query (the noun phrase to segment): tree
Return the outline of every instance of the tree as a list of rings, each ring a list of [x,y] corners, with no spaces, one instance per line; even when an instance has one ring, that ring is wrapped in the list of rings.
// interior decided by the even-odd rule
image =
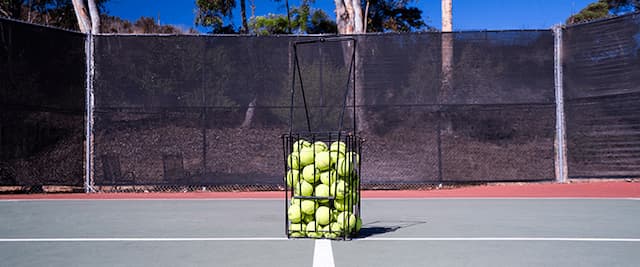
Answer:
[[[590,4],[579,12],[579,13],[572,16],[567,20],[567,24],[572,24],[590,21],[596,19],[605,18],[609,16],[609,6],[606,0],[601,0]]]
[[[196,3],[197,10],[196,19],[196,24],[207,27],[212,27],[212,33],[236,33],[233,24],[228,25],[224,25],[224,18],[232,18],[232,12],[236,5],[236,0],[197,0]],[[241,33],[248,33],[248,25],[247,21],[245,0],[240,0],[241,10],[242,27],[240,30]]]
[[[353,34],[364,33],[363,14],[360,0],[334,0],[336,8],[335,10],[336,14],[336,20],[337,25],[338,33],[343,34]]]
[[[395,32],[407,32],[420,30],[428,26],[426,24],[422,19],[422,11],[415,7],[408,7],[408,5],[411,0],[368,0],[369,7],[367,17],[367,32],[384,32],[388,31]]]
[[[252,30],[255,34],[262,35],[281,34],[285,34],[289,33],[289,25],[288,18],[283,15],[270,14],[266,16],[258,16],[252,19],[251,26]]]
[[[335,33],[337,33],[337,26],[335,22],[329,18],[327,14],[322,10],[318,9],[313,12],[310,20],[306,23],[308,23],[307,29],[307,33],[312,34]]]
[[[444,102],[452,90],[453,72],[453,37],[451,33],[452,31],[452,0],[441,0],[442,19],[441,50],[442,61],[441,68],[442,80],[441,78],[440,101]]]
[[[337,33],[337,26],[322,9],[310,9],[308,5],[304,6],[296,7],[290,10],[291,15],[287,16],[280,14],[270,14],[266,16],[258,16],[251,20],[251,31],[259,35],[286,34],[290,32],[298,34],[314,34]],[[289,23],[290,17],[294,18]]]
[[[0,3],[0,15],[6,17],[16,19],[21,19],[22,17],[22,13],[23,7],[25,0],[1,0]]]
[[[620,15],[632,12],[635,12],[640,11],[640,0],[607,0],[608,5],[609,7],[609,11],[616,15]]]
[[[72,3],[74,8],[77,21],[80,31],[84,33],[90,32],[91,28],[91,21],[87,6],[85,5],[84,1],[78,0],[72,0]]]
[[[365,25],[368,32],[395,31],[412,31],[419,30],[427,26],[420,17],[422,12],[419,9],[406,6],[412,0],[334,0],[338,33],[343,34],[360,34],[365,32]],[[355,101],[357,106],[362,106],[364,103],[364,79],[363,60],[361,56],[356,56],[356,97]],[[356,108],[356,117],[360,130],[367,131],[371,129],[365,115],[365,111],[361,108]],[[363,42],[358,42],[358,51],[365,51],[367,44]],[[366,24],[363,14],[367,15]],[[363,6],[368,8],[363,12]]]
[[[568,24],[573,24],[585,22],[610,17],[616,15],[622,15],[627,13],[632,12],[640,11],[640,0],[600,0],[590,4],[578,13],[568,18],[566,22]]]
[[[362,15],[363,14],[360,0],[334,0],[336,7],[336,21],[338,33],[343,34],[359,34],[364,33],[364,21]],[[357,107],[364,105],[364,85],[363,57],[359,57],[356,50],[356,57],[355,62],[356,64],[355,73],[355,102],[355,118],[353,118],[361,131],[369,131],[370,129],[369,124],[366,118],[364,109]],[[349,67],[351,58],[348,47],[344,46],[343,48],[345,57],[345,65]],[[358,50],[365,50],[366,43],[362,42],[358,42]],[[347,103],[353,103],[354,99],[349,99]],[[354,97],[350,93],[349,97]]]
[[[63,28],[79,30],[78,20],[74,11],[73,0],[0,0],[0,16],[3,16],[15,19],[27,21],[40,24],[49,25]],[[104,12],[105,3],[109,0],[95,0],[95,11],[100,12]],[[85,1],[77,0],[88,6]],[[92,12],[88,7],[87,13]]]

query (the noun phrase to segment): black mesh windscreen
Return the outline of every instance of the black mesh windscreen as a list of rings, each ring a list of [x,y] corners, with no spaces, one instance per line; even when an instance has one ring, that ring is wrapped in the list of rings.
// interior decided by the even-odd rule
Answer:
[[[468,32],[448,34],[429,33],[413,34],[367,35],[364,44],[360,46],[364,71],[360,78],[364,85],[364,99],[358,107],[362,117],[360,121],[367,141],[363,146],[363,174],[367,179],[363,183],[416,183],[484,181],[549,180],[554,178],[554,143],[555,119],[553,64],[553,34],[549,31],[508,31],[504,32]]]
[[[83,185],[84,169],[84,123],[86,72],[86,64],[84,48],[84,35],[67,31],[0,19],[0,186],[18,186],[63,185],[79,186]]]
[[[204,54],[205,40],[188,36],[158,37],[130,36],[98,36],[95,40],[96,75],[94,85],[95,96],[94,129],[94,180],[96,185],[115,184],[134,184],[138,183],[151,184],[174,183],[182,184],[188,182],[192,175],[201,175],[203,171],[203,142],[204,96],[203,86],[205,74]]]
[[[289,107],[293,101],[293,109],[291,129],[295,132],[311,131],[315,132],[344,130],[353,132],[353,101],[355,61],[355,46],[363,45],[354,38],[331,38],[310,40],[302,40],[294,46],[294,65],[292,72],[295,77],[292,82],[294,90],[293,99],[289,95]]]
[[[413,184],[443,182],[524,180],[545,180],[554,178],[553,148],[554,132],[553,37],[550,31],[456,33],[446,38],[436,33],[390,34],[355,36],[357,57],[353,59],[353,41],[323,42],[292,46],[297,41],[318,40],[314,37],[126,36],[98,36],[96,44],[95,185],[144,184],[177,185],[282,184],[280,135],[290,131],[323,131],[352,130],[354,118],[358,130],[366,140],[363,146],[363,184]],[[292,119],[290,114],[292,85],[294,90]]]
[[[278,38],[182,36],[99,36],[96,45],[96,100],[96,119],[95,131],[96,143],[95,185],[135,184],[184,185],[268,184],[277,184],[281,182],[278,157],[281,149],[280,135],[286,131],[289,117],[290,67],[290,38]]]
[[[554,179],[555,96],[554,91],[554,36],[550,30],[533,31],[373,34],[344,37],[355,41],[301,44],[294,48],[293,43],[329,37],[307,36],[164,36],[100,35],[95,37],[95,68],[94,182],[96,186],[158,185],[172,188],[191,186],[257,185],[272,189],[283,186],[281,134],[311,131],[353,131],[354,121],[359,135],[363,137],[362,152],[363,186],[400,185],[451,182],[526,181]],[[83,160],[86,59],[82,34],[0,19],[0,186],[81,185],[83,181]],[[640,13],[569,27],[563,30],[563,60],[569,177],[574,178],[639,177],[640,169]]]
[[[640,176],[640,13],[566,28],[563,34],[564,81],[566,105],[566,121],[569,176],[573,178],[620,178]]]

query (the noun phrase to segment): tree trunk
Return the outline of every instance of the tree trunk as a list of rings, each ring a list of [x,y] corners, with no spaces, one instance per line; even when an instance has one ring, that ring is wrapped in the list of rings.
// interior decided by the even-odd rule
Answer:
[[[253,119],[255,111],[256,101],[257,103],[257,97],[254,97],[252,101],[249,103],[247,111],[245,113],[245,117],[243,122],[240,127],[243,128],[248,128],[251,126]]]
[[[364,33],[364,24],[362,14],[363,16],[360,0],[335,0],[337,25],[339,34],[359,34]],[[367,131],[370,129],[363,106],[365,97],[364,92],[364,80],[363,61],[356,50],[356,57],[355,61],[356,65],[355,72],[355,118],[354,118],[357,123],[358,131]],[[351,54],[347,52],[351,49],[345,46],[343,49],[344,53],[346,66],[350,66]],[[366,43],[360,41],[357,45],[357,50],[362,51],[366,51]],[[348,104],[353,102],[352,94],[348,100]]]
[[[15,19],[21,19],[22,11],[22,1],[11,1],[6,5],[7,9],[2,9],[4,8],[0,7],[0,13],[1,15]],[[27,12],[31,12],[30,8]]]
[[[96,34],[100,32],[100,17],[99,12],[94,0],[87,0],[88,4],[91,21],[91,26],[93,35],[94,34]]]
[[[290,35],[292,33],[291,24],[291,17],[290,8],[288,0],[285,0],[286,9],[287,15],[287,31]]]
[[[453,49],[452,18],[452,0],[442,0],[442,22],[441,45],[441,54],[442,58],[441,73],[441,85],[439,97],[439,103],[446,103],[447,98],[451,96],[453,88],[452,85],[454,72],[453,69],[454,54]],[[444,121],[444,131],[448,133],[452,133],[452,128],[451,121]]]
[[[245,0],[240,0],[241,12],[242,26],[241,33],[248,33],[248,26],[246,12],[246,7]]]
[[[87,33],[90,31],[91,27],[91,23],[87,10],[88,10],[84,3],[84,1],[80,0],[72,0],[72,2],[75,12],[79,27],[80,31],[83,33]]]
[[[442,60],[441,71],[442,75],[441,84],[441,92],[442,100],[445,100],[452,90],[451,85],[453,77],[453,46],[452,25],[452,0],[442,0],[442,19],[441,50]]]

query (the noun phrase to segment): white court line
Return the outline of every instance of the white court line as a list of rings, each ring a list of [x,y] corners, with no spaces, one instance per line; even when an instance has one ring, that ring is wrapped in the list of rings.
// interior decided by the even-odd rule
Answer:
[[[0,202],[49,202],[49,201],[53,202],[60,201],[60,202],[67,201],[236,201],[234,200],[243,201],[283,201],[283,199],[279,198],[278,199],[274,198],[196,198],[192,199],[188,198],[134,198],[108,199],[84,199],[80,198],[78,199],[0,199]]]
[[[355,241],[560,241],[583,242],[640,242],[640,238],[593,238],[571,237],[369,237],[360,239],[356,238]],[[286,241],[291,239],[284,237],[214,237],[208,238],[203,238],[0,238],[0,243],[3,242],[177,242],[184,241],[188,242],[197,241]],[[331,249],[330,240],[322,239],[316,240],[316,248],[326,246]],[[324,243],[325,241],[329,244]]]
[[[277,241],[290,240],[285,237],[219,237],[217,238],[0,238],[0,242],[177,242],[184,241],[188,242],[197,241]]]
[[[335,267],[334,259],[332,251],[331,241],[324,239],[319,239],[315,241],[314,255],[313,258],[313,267]]]
[[[553,241],[576,242],[640,242],[640,238],[590,238],[568,237],[439,237],[427,238],[429,237],[422,238],[418,237],[414,238],[405,238],[383,237],[379,238],[371,237],[372,238],[356,239],[359,241]]]
[[[362,198],[362,200],[386,200],[384,201],[393,200],[401,201],[404,200],[640,200],[640,198],[618,197],[422,197],[398,198],[370,197],[372,198]]]
[[[372,200],[377,201],[381,200],[388,201],[424,200],[434,201],[435,200],[636,200],[640,200],[640,198],[620,197],[421,197],[399,198],[392,197],[388,198],[382,197],[366,197],[361,200],[366,201]],[[196,198],[192,199],[188,198],[140,198],[104,199],[81,199],[0,199],[0,202],[53,202],[76,201],[158,201],[283,201],[282,199],[270,198]]]

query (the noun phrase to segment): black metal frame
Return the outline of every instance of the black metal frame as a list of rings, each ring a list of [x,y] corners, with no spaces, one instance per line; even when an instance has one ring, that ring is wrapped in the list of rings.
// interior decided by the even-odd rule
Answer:
[[[283,153],[285,193],[284,209],[285,213],[285,232],[288,238],[302,238],[306,236],[294,235],[295,231],[290,228],[291,224],[288,212],[293,200],[298,199],[299,210],[302,210],[302,200],[312,200],[316,206],[320,202],[327,203],[330,210],[330,218],[337,199],[331,193],[328,197],[316,196],[316,169],[314,169],[314,182],[312,196],[304,196],[296,193],[295,184],[288,185],[287,176],[289,171],[288,160],[290,154],[301,149],[299,141],[304,140],[313,144],[320,142],[330,145],[335,142],[343,142],[346,146],[345,154],[337,153],[336,163],[341,160],[348,162],[353,169],[345,176],[339,176],[336,169],[336,182],[341,177],[351,191],[343,198],[344,209],[359,218],[361,211],[360,198],[361,184],[359,178],[361,174],[360,164],[363,139],[357,135],[355,84],[356,52],[357,40],[352,37],[324,37],[314,40],[300,41],[293,43],[294,56],[293,61],[294,70],[292,74],[289,133],[282,135],[283,145]],[[353,48],[344,92],[339,124],[336,131],[318,132],[312,132],[308,106],[304,89],[304,84],[298,56],[298,46],[309,44],[325,43],[323,42],[350,42]],[[293,128],[294,121],[293,117],[296,81],[296,75],[300,80],[300,88],[304,105],[307,125],[307,132],[298,132],[294,133]],[[318,234],[312,238],[325,238],[347,240],[357,235],[355,227],[349,231],[335,230],[331,222],[326,226],[327,230],[318,230],[320,226],[317,221],[314,226]],[[353,93],[353,132],[348,133],[343,130],[344,124],[344,118],[349,90]],[[329,167],[329,177],[330,192],[336,192],[338,188],[338,182],[331,183],[331,172],[333,168]],[[356,159],[352,156],[347,159],[347,152],[358,153]],[[347,227],[351,222],[351,216],[347,216],[346,221]],[[300,159],[299,156],[297,164],[302,172]],[[335,159],[329,153],[330,163]],[[315,160],[316,148],[312,146]],[[296,180],[302,180],[301,175]],[[294,148],[294,143],[299,146]],[[301,222],[305,221],[301,218]]]
[[[364,141],[360,136],[351,133],[345,134],[338,132],[306,132],[304,133],[285,134],[282,136],[283,144],[283,153],[285,193],[284,209],[285,213],[285,232],[288,238],[300,238],[300,236],[292,236],[292,233],[299,231],[290,230],[290,223],[288,214],[289,208],[292,204],[292,199],[308,200],[312,200],[317,203],[321,201],[326,201],[331,212],[335,206],[336,197],[331,194],[327,197],[316,196],[316,189],[319,181],[314,179],[313,190],[311,196],[305,196],[296,193],[295,184],[289,186],[287,174],[289,170],[288,163],[288,157],[294,150],[294,144],[300,140],[305,140],[313,144],[317,142],[323,142],[327,144],[340,141],[345,143],[346,147],[346,152],[353,152],[357,154],[358,158],[342,156],[338,152],[335,161],[347,160],[354,170],[345,176],[340,176],[336,173],[336,181],[342,179],[346,184],[349,190],[348,197],[343,198],[344,210],[349,212],[359,218],[361,214],[361,184],[360,179],[361,175],[362,145]],[[333,230],[329,224],[329,231],[317,231],[324,233],[335,234],[335,236],[328,238],[335,239],[347,240],[357,235],[355,228],[350,231]],[[338,183],[330,183],[333,188],[329,187],[331,192],[336,192],[338,188]],[[350,216],[346,221],[346,226],[352,222]],[[298,201],[299,209],[302,210],[302,202]],[[298,142],[298,151],[302,148]],[[296,163],[300,165],[300,157]],[[315,228],[318,229],[318,223],[316,222]],[[318,173],[314,169],[314,176]],[[315,145],[313,149],[315,156]],[[334,158],[330,157],[330,161]]]

